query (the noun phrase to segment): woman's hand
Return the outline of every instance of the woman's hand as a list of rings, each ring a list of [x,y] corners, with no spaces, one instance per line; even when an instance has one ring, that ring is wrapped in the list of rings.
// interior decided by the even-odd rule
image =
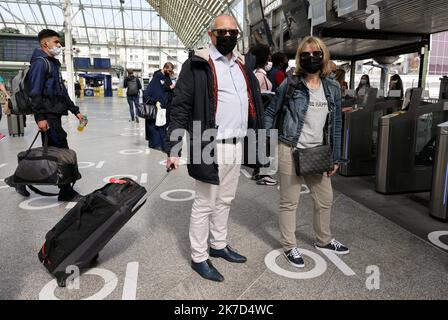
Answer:
[[[336,175],[339,169],[339,165],[338,164],[334,164],[332,169],[329,171],[323,174],[328,177],[332,177],[332,176]]]

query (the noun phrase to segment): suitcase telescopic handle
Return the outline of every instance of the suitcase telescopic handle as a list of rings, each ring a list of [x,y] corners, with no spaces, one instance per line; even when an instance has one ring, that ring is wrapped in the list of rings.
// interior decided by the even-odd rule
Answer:
[[[169,175],[173,168],[168,168],[165,175],[163,177],[156,185],[155,187],[154,187],[139,200],[132,208],[132,213],[135,213],[147,200],[160,186],[166,179]]]

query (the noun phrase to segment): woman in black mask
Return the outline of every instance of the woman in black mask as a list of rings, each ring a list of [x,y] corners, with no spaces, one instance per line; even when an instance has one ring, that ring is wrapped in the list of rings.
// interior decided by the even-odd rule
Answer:
[[[304,261],[299,251],[295,235],[297,207],[298,207],[302,183],[306,184],[310,190],[314,203],[314,229],[316,233],[315,249],[341,254],[349,254],[349,249],[333,238],[330,229],[330,220],[333,197],[331,178],[337,173],[341,156],[341,90],[339,84],[330,77],[329,61],[330,57],[329,51],[320,38],[312,37],[307,37],[300,43],[296,57],[296,74],[282,84],[273,100],[265,112],[265,126],[267,130],[277,128],[279,132],[278,137],[279,142],[278,151],[278,173],[280,184],[279,224],[281,236],[280,241],[283,247],[285,257],[290,264],[298,268],[304,267]],[[311,162],[311,167],[304,160],[309,152],[319,156]],[[318,153],[324,149],[325,153]]]

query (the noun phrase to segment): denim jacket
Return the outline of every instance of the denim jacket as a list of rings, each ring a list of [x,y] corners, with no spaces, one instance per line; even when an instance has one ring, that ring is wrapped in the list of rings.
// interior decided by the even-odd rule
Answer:
[[[270,104],[265,110],[264,117],[265,128],[268,130],[275,129],[276,118],[282,112],[278,112],[283,108],[282,125],[282,129],[279,133],[279,141],[291,146],[296,147],[303,128],[309,105],[309,90],[305,83],[303,76],[298,75],[289,78],[282,83]],[[341,107],[341,90],[338,83],[330,78],[322,78],[322,83],[330,111],[330,125],[327,129],[330,134],[330,142],[332,149],[333,163],[341,163],[342,118]],[[294,86],[294,91],[289,102],[283,104],[289,82]]]

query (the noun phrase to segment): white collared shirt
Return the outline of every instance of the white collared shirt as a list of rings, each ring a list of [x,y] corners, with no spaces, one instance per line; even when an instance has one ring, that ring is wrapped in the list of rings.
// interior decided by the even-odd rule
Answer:
[[[248,96],[246,79],[237,62],[237,58],[234,53],[230,61],[224,56],[211,43],[210,48],[210,57],[213,61],[216,70],[218,93],[218,101],[216,117],[216,123],[218,127],[217,139],[242,138],[247,135],[248,111]]]

